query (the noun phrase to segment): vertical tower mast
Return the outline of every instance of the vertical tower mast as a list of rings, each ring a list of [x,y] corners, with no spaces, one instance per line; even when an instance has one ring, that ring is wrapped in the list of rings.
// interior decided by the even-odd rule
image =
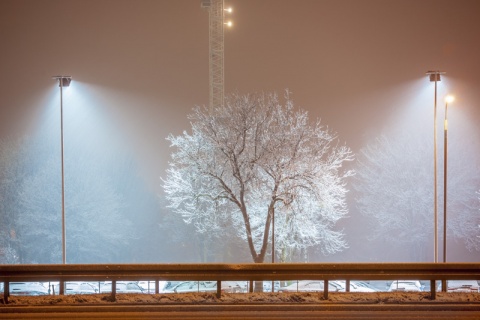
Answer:
[[[209,14],[209,94],[209,105],[210,111],[219,106],[223,106],[224,102],[224,0],[201,0],[201,7],[207,10]]]

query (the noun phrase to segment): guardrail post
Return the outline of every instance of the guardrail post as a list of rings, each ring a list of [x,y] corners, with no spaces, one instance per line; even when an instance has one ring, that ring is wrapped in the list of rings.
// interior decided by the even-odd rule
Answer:
[[[328,300],[328,280],[324,280],[324,300]]]
[[[345,290],[346,292],[350,292],[350,281],[348,278],[346,281],[346,286]]]
[[[430,280],[431,294],[431,299],[434,300],[436,299],[436,280]]]
[[[4,303],[7,304],[8,304],[9,290],[10,292],[9,287],[9,281],[5,281],[4,284]]]
[[[249,280],[249,293],[253,293],[253,288],[254,290],[253,285],[253,280]]]
[[[157,278],[155,281],[155,294],[159,294],[159,281]]]
[[[111,297],[112,302],[116,301],[116,280],[112,280],[112,284]]]
[[[443,279],[442,282],[442,292],[447,292],[447,280]]]
[[[63,279],[62,278],[59,282],[59,295],[64,295],[65,287],[65,283]]]
[[[221,281],[217,281],[217,292],[216,296],[219,300],[221,297]]]

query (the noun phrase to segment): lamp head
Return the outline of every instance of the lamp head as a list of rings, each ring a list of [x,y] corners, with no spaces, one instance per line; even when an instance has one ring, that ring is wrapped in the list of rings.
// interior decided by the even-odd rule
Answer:
[[[429,75],[430,82],[436,82],[441,81],[441,75],[445,74],[447,72],[437,71],[428,71],[427,70],[426,75]]]
[[[455,97],[451,95],[447,95],[445,99],[446,102],[449,103],[453,102],[455,99]]]
[[[58,80],[59,86],[60,87],[69,87],[71,82],[72,78],[71,76],[53,76],[52,78],[56,80]]]

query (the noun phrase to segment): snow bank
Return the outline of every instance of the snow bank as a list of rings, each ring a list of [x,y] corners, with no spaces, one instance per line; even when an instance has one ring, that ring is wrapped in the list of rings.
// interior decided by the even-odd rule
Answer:
[[[330,293],[328,301],[323,299],[323,293],[257,293],[235,294],[223,294],[219,300],[214,293],[157,294],[117,294],[116,301],[112,301],[111,296],[104,294],[100,294],[53,296],[9,296],[9,305],[81,305],[104,304],[172,304],[240,304],[273,303],[321,304],[336,303],[369,303],[373,304],[388,303],[394,304],[399,303],[416,303],[429,302],[427,303],[463,302],[480,303],[480,294],[476,293],[437,293],[437,300],[431,300],[429,292],[376,292],[372,293]]]

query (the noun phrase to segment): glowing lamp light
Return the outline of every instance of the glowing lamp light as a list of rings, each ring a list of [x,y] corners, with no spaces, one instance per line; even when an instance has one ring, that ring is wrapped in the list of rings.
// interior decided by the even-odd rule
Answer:
[[[456,98],[452,95],[447,95],[445,99],[446,102],[449,103],[453,102],[455,99]]]
[[[233,22],[232,21],[229,21],[225,22],[225,25],[228,27],[232,27],[233,26]]]
[[[229,13],[232,13],[233,11],[234,10],[230,7],[223,10],[227,12]]]

